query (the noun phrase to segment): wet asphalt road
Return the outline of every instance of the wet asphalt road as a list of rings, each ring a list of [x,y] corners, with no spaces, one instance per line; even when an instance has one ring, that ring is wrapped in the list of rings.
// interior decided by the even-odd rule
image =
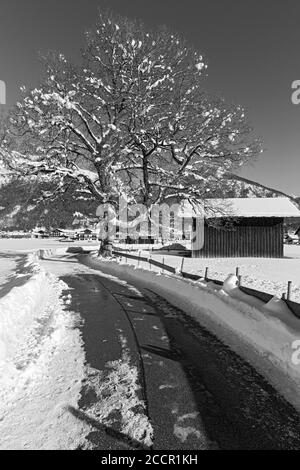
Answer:
[[[84,265],[85,257],[52,258],[44,262],[47,269],[59,276],[71,288],[72,302],[69,308],[79,314],[83,321],[77,325],[82,331],[87,364],[99,371],[105,371],[111,361],[120,359],[122,352],[120,333],[126,338],[132,364],[139,370],[140,397],[145,403],[145,410],[154,430],[153,449],[173,450],[216,449],[300,449],[300,419],[296,412],[254,369],[211,334],[174,306],[144,286],[137,289],[112,279],[103,272],[94,270]],[[114,425],[110,427],[89,419],[86,409],[91,399],[87,389],[83,384],[78,410],[72,410],[81,419],[86,419],[94,429],[87,438],[92,449],[125,449],[138,448],[138,444],[130,441],[118,429],[118,417],[114,418]],[[106,265],[105,269],[109,275],[109,269]]]

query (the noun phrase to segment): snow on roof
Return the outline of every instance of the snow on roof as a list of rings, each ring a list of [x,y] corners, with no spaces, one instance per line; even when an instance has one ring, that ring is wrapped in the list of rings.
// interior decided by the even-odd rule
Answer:
[[[236,198],[214,199],[207,199],[204,203],[204,210],[206,218],[237,217],[283,217],[287,218],[294,217],[300,217],[300,211],[288,198],[282,197],[277,198]],[[201,214],[201,204],[196,210],[188,201],[184,201],[184,207],[183,211],[185,217],[194,217]]]
[[[178,208],[177,215],[179,217],[186,217],[184,218],[193,217],[198,217],[203,216],[203,208],[201,204],[199,202],[198,204],[192,203],[187,200],[183,200],[178,204]],[[175,208],[177,205],[176,203]]]
[[[205,211],[209,217],[254,217],[300,217],[300,210],[287,198],[281,197],[283,198],[243,198],[221,199],[206,200],[207,206]]]

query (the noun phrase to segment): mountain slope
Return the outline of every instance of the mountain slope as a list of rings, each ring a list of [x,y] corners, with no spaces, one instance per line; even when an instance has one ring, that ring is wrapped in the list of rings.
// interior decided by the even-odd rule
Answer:
[[[65,191],[57,191],[57,183],[51,179],[34,177],[27,179],[15,178],[9,179],[7,174],[1,174],[0,179],[0,230],[29,230],[37,226],[54,227],[71,227],[74,223],[74,218],[79,218],[94,222],[96,221],[96,210],[99,203],[83,188],[79,188],[72,182]],[[228,172],[224,175],[216,196],[212,190],[209,197],[247,197],[251,198],[260,197],[271,197],[282,196],[290,198],[293,203],[300,204],[300,198],[295,197],[253,181]]]

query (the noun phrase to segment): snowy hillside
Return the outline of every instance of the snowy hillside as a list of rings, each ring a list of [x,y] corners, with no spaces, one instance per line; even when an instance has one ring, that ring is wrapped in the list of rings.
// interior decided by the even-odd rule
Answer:
[[[88,194],[82,192],[74,186],[69,185],[68,190],[51,197],[58,190],[55,182],[48,180],[40,180],[35,177],[29,180],[21,179],[14,179],[0,187],[0,229],[29,230],[37,226],[54,227],[70,227],[74,221],[74,214],[79,213],[84,214],[87,218],[91,218],[95,217],[97,204]]]
[[[226,197],[274,197],[279,196],[290,197],[295,202],[300,202],[300,198],[295,197],[291,194],[287,194],[281,191],[264,185],[259,183],[231,173],[230,173],[225,176],[227,181],[226,186]]]
[[[0,229],[5,229],[9,228],[22,230],[31,229],[39,225],[56,227],[70,227],[74,220],[74,213],[80,213],[91,219],[95,217],[98,202],[85,190],[70,184],[67,190],[61,193],[55,194],[58,188],[52,178],[44,179],[32,178],[27,180],[23,179],[10,179],[7,172],[4,173],[0,172]],[[286,195],[276,190],[245,179],[229,173],[222,181],[222,197],[247,197],[251,198],[256,197],[275,197],[279,195]],[[293,198],[293,201],[300,203],[300,198]],[[209,195],[213,198],[213,193]]]

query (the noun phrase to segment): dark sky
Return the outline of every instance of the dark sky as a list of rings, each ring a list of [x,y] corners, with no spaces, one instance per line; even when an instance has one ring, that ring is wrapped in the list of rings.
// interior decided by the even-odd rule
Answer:
[[[253,166],[244,170],[242,175],[300,196],[300,107],[291,103],[291,83],[300,78],[300,0],[195,0],[5,0],[1,0],[0,9],[0,79],[6,81],[8,106],[13,104],[17,98],[20,85],[33,86],[37,84],[41,71],[39,52],[54,50],[62,51],[72,60],[77,60],[83,41],[83,32],[93,26],[98,7],[110,7],[113,11],[131,17],[138,17],[148,24],[166,24],[180,31],[205,55],[209,65],[207,85],[211,91],[231,102],[245,106],[251,123],[255,129],[257,135],[263,138],[266,151]]]

